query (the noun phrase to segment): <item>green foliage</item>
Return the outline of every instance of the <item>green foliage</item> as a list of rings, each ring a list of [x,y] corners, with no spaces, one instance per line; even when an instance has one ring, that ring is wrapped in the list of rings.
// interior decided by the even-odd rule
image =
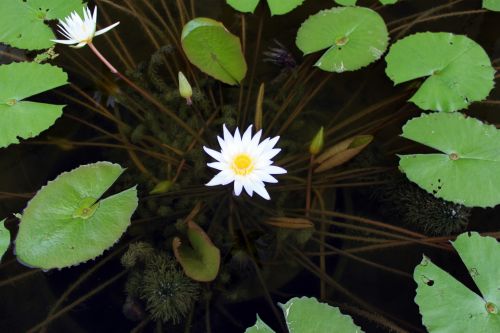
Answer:
[[[69,15],[73,10],[81,11],[83,7],[82,0],[4,0],[0,2],[0,13],[2,13],[0,24],[0,42],[2,42],[18,48],[33,50],[38,50],[50,48],[55,43],[50,40],[55,39],[54,34],[51,29],[45,22],[63,18]]]
[[[3,256],[7,250],[10,244],[10,238],[11,238],[9,230],[4,227],[5,219],[1,221],[0,222],[0,260],[1,262]]]
[[[199,295],[199,285],[187,277],[178,267],[173,259],[165,255],[165,253],[153,249],[151,245],[145,242],[141,242],[130,245],[129,249],[122,258],[122,262],[126,268],[131,269],[126,289],[129,297],[141,299],[145,304],[153,320],[159,320],[165,322],[169,321],[177,323],[190,312]],[[131,259],[135,257],[133,265]]]
[[[239,84],[246,74],[247,68],[246,62],[243,55],[239,38],[228,31],[222,23],[208,18],[197,18],[190,21],[184,26],[181,39],[184,52],[191,63],[207,74],[223,82],[231,85],[235,85]]]
[[[361,328],[355,325],[351,317],[347,315],[343,315],[338,308],[319,302],[314,298],[305,297],[295,298],[290,299],[286,304],[280,304],[283,311],[288,329],[290,333],[326,332],[331,332],[334,327],[336,332],[341,333],[362,333]],[[257,315],[257,320],[256,324],[245,331],[246,333],[263,332],[273,332]]]
[[[488,9],[494,11],[500,11],[500,0],[483,0],[483,8]]]
[[[323,10],[309,17],[302,25],[297,34],[296,42],[297,46],[305,55],[323,50],[327,50],[315,65],[323,70],[331,72],[340,72],[357,70],[379,59],[386,50],[388,43],[388,33],[385,23],[378,13],[370,9],[361,7],[338,7],[327,10]]]
[[[483,237],[474,232],[462,234],[452,243],[460,256],[473,280],[482,295],[477,294],[458,281],[449,274],[431,262],[428,258],[424,257],[422,261],[415,269],[414,278],[418,286],[415,301],[419,306],[423,318],[423,322],[430,333],[438,332],[443,333],[468,332],[487,333],[500,331],[500,315],[498,309],[500,305],[500,289],[498,285],[500,274],[500,266],[495,263],[500,262],[500,245],[493,237]]]
[[[179,238],[174,238],[173,243],[173,249],[176,257],[179,262],[188,276],[197,281],[209,282],[215,279],[219,271],[220,263],[220,252],[203,230],[198,225],[191,221],[189,221],[187,234],[192,247],[181,245],[181,242]]]
[[[355,6],[357,2],[357,0],[334,0],[336,3],[345,6]],[[393,4],[394,4],[399,0],[379,0],[380,3],[384,5]]]
[[[92,259],[100,255],[120,238],[130,223],[130,219],[138,204],[137,193],[135,187],[101,200],[101,197],[124,171],[119,165],[106,162],[97,163],[81,166],[69,172],[62,173],[55,179],[40,189],[29,203],[23,212],[16,241],[16,254],[19,260],[27,265],[44,269],[60,268],[75,265]]]
[[[473,102],[485,99],[494,87],[494,70],[487,54],[479,44],[465,36],[442,32],[440,33],[425,32],[408,36],[392,45],[386,57],[387,66],[386,73],[395,84],[409,81],[419,78],[428,77],[410,100],[423,110],[451,112],[466,108]]]
[[[24,62],[0,66],[0,147],[6,147],[13,143],[19,143],[18,137],[26,139],[37,135],[51,126],[62,114],[63,105],[57,105],[25,101],[23,100],[29,97],[63,85],[67,83],[67,74],[57,67],[46,64],[41,64]]]
[[[303,0],[267,0],[271,13],[271,15],[282,15],[288,13],[300,5],[305,1]],[[226,0],[228,4],[238,11],[243,12],[249,12],[253,13],[258,5],[260,0]]]
[[[440,153],[408,155],[400,156],[400,168],[404,171],[408,178],[430,193],[440,198],[470,207],[491,207],[500,203],[500,143],[500,131],[494,126],[485,124],[474,118],[466,117],[459,113],[434,113],[432,114],[424,114],[409,121],[403,128],[403,137],[420,143],[442,152]]]

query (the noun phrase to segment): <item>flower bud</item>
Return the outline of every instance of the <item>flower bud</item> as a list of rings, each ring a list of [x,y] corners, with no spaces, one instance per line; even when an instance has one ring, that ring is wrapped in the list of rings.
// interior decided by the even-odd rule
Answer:
[[[309,151],[311,155],[315,155],[319,153],[323,149],[324,143],[324,129],[322,126],[315,136],[312,141],[309,148]]]
[[[192,101],[191,98],[193,94],[192,88],[190,84],[185,76],[182,72],[179,72],[178,76],[179,80],[179,91],[181,96],[186,99],[188,105],[192,105]]]

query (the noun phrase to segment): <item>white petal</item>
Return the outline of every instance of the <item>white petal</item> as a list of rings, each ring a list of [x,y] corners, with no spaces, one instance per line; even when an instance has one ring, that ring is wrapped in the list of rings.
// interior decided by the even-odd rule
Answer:
[[[78,41],[72,40],[50,40],[56,43],[66,44],[67,45],[74,44],[78,43]]]
[[[268,193],[265,188],[265,186],[261,183],[254,183],[253,185],[253,189],[255,192],[256,193],[262,197],[267,200],[270,200],[270,197]]]
[[[277,155],[277,154],[282,150],[278,148],[276,149],[271,149],[267,151],[263,152],[263,154],[259,156],[259,158],[264,159],[270,160],[271,159]]]
[[[117,22],[107,27],[96,32],[94,36],[98,36],[112,29],[121,23],[119,22]]]
[[[252,151],[256,149],[258,147],[259,143],[262,133],[262,129],[261,129],[254,135],[249,146],[249,149]]]
[[[225,124],[223,126],[223,132],[224,140],[228,146],[231,146],[233,142],[233,137],[230,133]]]
[[[241,146],[242,141],[241,140],[241,136],[239,130],[239,128],[236,128],[233,138],[234,138],[234,144],[238,146]]]
[[[242,144],[245,145],[249,145],[251,141],[252,137],[252,125],[250,125],[244,133],[242,137]]]
[[[259,179],[263,182],[272,183],[277,183],[278,181],[277,179],[264,171],[257,170],[252,173]]]
[[[211,163],[207,163],[207,167],[208,166],[215,169],[220,170],[224,170],[228,169],[228,166],[226,164],[219,162],[213,162]]]
[[[271,165],[266,168],[265,167],[265,172],[266,172],[270,174],[284,174],[288,172],[284,169],[280,167]]]
[[[239,181],[241,182],[245,190],[250,197],[254,196],[253,195],[253,185],[248,177],[244,176],[242,177],[240,177]]]
[[[227,145],[225,141],[219,136],[217,136],[217,139],[221,148],[222,151],[227,150]]]
[[[203,148],[207,154],[211,156],[213,158],[219,161],[223,161],[224,159],[221,153],[204,146]]]
[[[243,185],[237,180],[235,180],[234,183],[234,193],[237,197],[238,196],[241,194],[243,187]]]
[[[207,186],[226,185],[234,181],[234,178],[229,172],[225,171],[221,171],[209,181],[206,185]]]

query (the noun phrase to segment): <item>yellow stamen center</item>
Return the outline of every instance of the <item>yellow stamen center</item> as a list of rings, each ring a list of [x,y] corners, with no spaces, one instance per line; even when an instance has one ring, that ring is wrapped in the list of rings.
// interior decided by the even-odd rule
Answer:
[[[233,171],[238,175],[248,175],[253,169],[254,168],[251,157],[248,155],[243,153],[236,156],[233,161],[232,166]]]

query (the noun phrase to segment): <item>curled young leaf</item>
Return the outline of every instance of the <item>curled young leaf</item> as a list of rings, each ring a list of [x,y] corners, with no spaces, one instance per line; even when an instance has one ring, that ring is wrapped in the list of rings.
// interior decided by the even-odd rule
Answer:
[[[220,265],[220,251],[212,242],[206,233],[195,223],[191,221],[187,221],[187,235],[191,246],[184,245],[179,237],[174,237],[172,244],[174,254],[177,260],[183,268],[185,274],[194,280],[204,282],[209,282],[214,280],[218,273]]]

